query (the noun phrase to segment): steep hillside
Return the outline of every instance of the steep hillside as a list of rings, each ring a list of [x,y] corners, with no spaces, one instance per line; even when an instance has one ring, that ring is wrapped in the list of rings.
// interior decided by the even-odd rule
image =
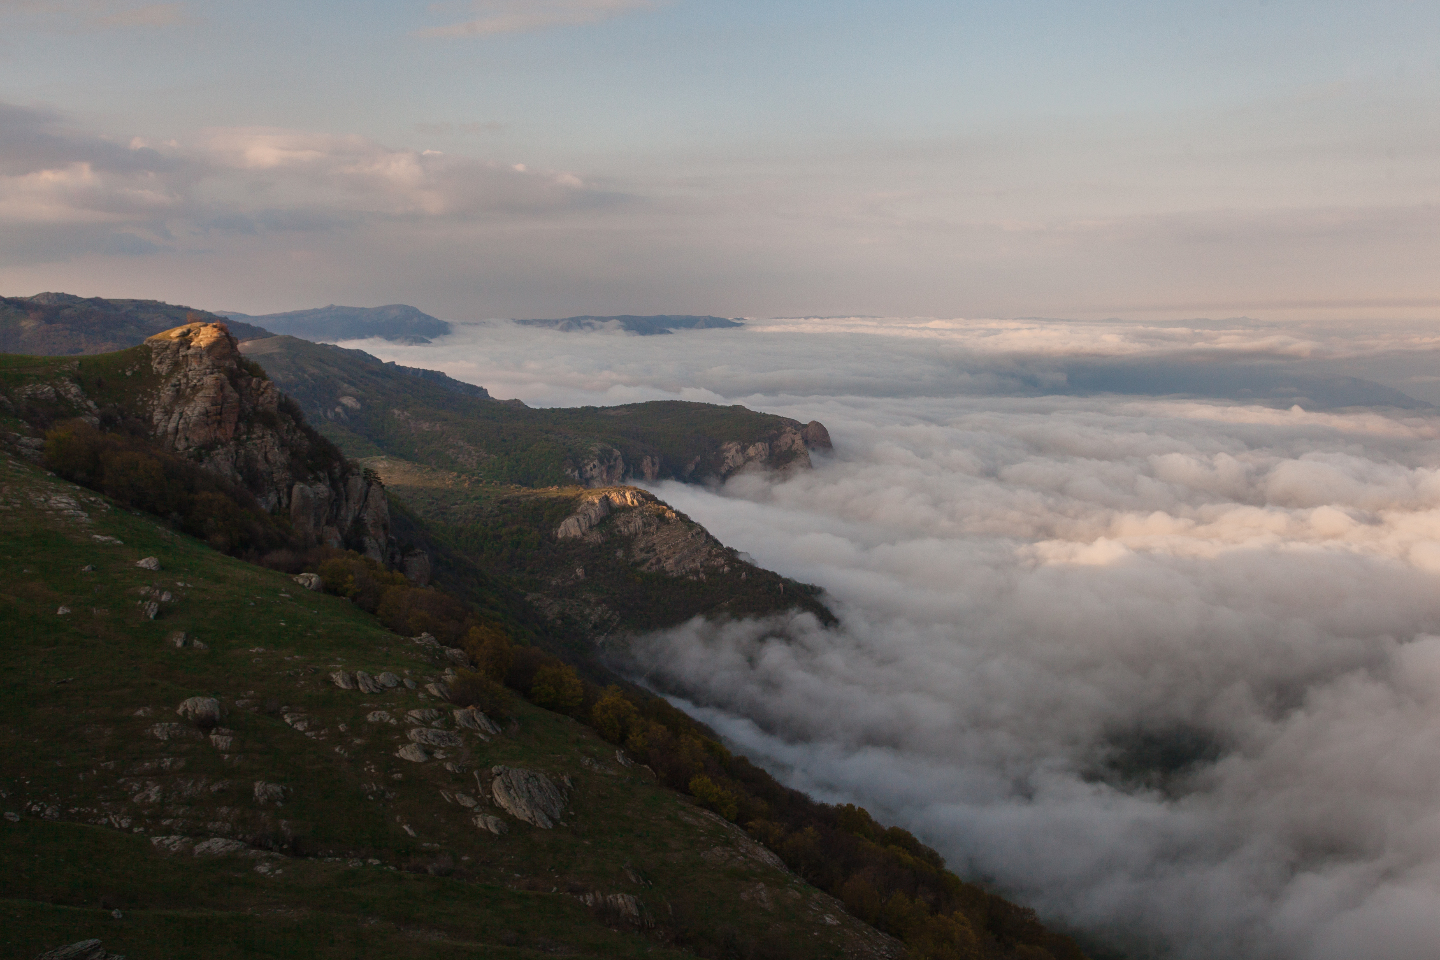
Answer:
[[[258,316],[227,312],[220,315],[264,327],[278,334],[295,336],[309,340],[331,342],[350,339],[379,338],[402,343],[429,343],[431,337],[444,336],[451,331],[447,322],[424,313],[413,306],[393,304],[379,307],[366,308],[331,305],[325,307]]]
[[[156,301],[84,298],[62,293],[43,293],[32,297],[0,297],[0,353],[39,355],[77,355],[106,353],[137,345],[150,336],[192,322],[220,322],[222,318],[214,314]],[[230,325],[231,332],[240,339],[273,336],[269,331],[247,323],[237,322]]]
[[[591,956],[898,957],[899,945],[849,916],[839,902],[806,885],[739,829],[655,783],[654,777],[575,721],[514,698],[502,719],[456,709],[434,693],[454,661],[443,648],[391,634],[349,602],[303,589],[284,575],[238,562],[0,453],[0,701],[0,956],[29,958],[61,944],[99,937],[108,951],[133,957],[484,957]]]
[[[352,456],[387,455],[461,472],[476,478],[526,486],[562,485],[611,486],[633,479],[653,480],[667,478],[698,481],[724,478],[753,464],[774,470],[810,466],[810,451],[830,449],[829,435],[818,421],[808,424],[740,407],[670,401],[603,407],[539,409],[467,395],[457,382],[436,374],[430,380],[361,352],[285,337],[245,342],[242,349],[289,395],[295,397],[312,421]]]
[[[501,578],[525,595],[559,633],[581,635],[592,645],[611,635],[675,626],[697,615],[739,617],[803,609],[827,623],[835,618],[819,599],[819,590],[760,568],[649,493],[633,487],[589,489],[575,486],[537,489],[487,484],[459,474],[383,456],[360,460],[434,530],[443,531],[443,539],[492,576]]]
[[[399,545],[393,541],[384,489],[309,427],[296,407],[282,395],[258,367],[244,360],[225,325],[196,323],[172,329],[128,350],[87,358],[0,357],[0,440],[38,461],[43,454],[53,469],[152,511],[220,529],[233,521],[235,509],[281,518],[283,539],[301,546],[350,547],[391,566],[401,561]],[[235,502],[229,506],[212,498],[221,494]]]

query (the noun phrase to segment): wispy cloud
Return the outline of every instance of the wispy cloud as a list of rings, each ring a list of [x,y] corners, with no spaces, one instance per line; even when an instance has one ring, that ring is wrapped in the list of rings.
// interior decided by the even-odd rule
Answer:
[[[100,30],[160,28],[198,22],[185,4],[172,2],[137,4],[110,0],[0,0],[0,15],[12,29],[20,27],[63,32],[84,32]]]
[[[462,22],[417,31],[420,37],[447,38],[485,36],[507,33],[530,32],[552,28],[588,24],[638,11],[654,9],[662,5],[662,0],[475,0],[469,7],[477,16]],[[449,6],[436,5],[432,10],[441,11]]]

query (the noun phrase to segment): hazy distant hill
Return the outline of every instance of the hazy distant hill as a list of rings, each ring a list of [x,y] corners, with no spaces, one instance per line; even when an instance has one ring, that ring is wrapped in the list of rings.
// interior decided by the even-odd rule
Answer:
[[[584,331],[623,331],[644,335],[668,334],[677,329],[700,329],[731,328],[743,326],[743,321],[712,316],[672,315],[636,316],[632,315],[610,316],[593,316],[588,315],[556,319],[536,319],[514,320],[518,325],[546,327],[567,332]]]
[[[332,305],[324,307],[258,316],[252,316],[235,312],[222,312],[221,316],[235,318],[260,325],[279,334],[326,342],[374,337],[402,343],[428,343],[432,337],[444,336],[451,332],[450,324],[408,305],[394,304],[370,308]]]
[[[106,353],[138,345],[150,336],[192,322],[225,322],[239,340],[272,336],[269,330],[241,321],[227,321],[219,315],[161,301],[87,298],[61,293],[48,292],[29,297],[0,297],[0,353],[40,355],[73,355]]]

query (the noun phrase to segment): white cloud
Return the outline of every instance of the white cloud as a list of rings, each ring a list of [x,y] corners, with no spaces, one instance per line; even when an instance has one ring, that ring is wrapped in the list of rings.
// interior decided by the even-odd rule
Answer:
[[[583,25],[635,12],[655,9],[662,5],[661,0],[475,0],[470,5],[477,16],[463,22],[418,31],[419,36],[437,38],[488,36],[506,33],[529,32],[567,26]]]
[[[646,674],[685,696],[699,715],[790,782],[829,799],[858,801],[917,830],[963,872],[986,877],[1046,913],[1143,952],[1157,946],[1168,956],[1300,960],[1430,957],[1440,939],[1440,820],[1435,815],[1440,766],[1440,415],[1425,409],[1292,409],[1223,398],[1025,395],[1060,360],[1116,356],[1166,369],[1214,363],[1217,353],[1279,357],[1299,369],[1435,353],[1429,326],[1023,322],[862,320],[757,322],[746,329],[647,338],[555,333],[501,323],[469,326],[434,346],[366,345],[386,358],[435,367],[531,402],[600,403],[679,396],[684,389],[828,424],[836,453],[784,482],[741,476],[719,491],[665,483],[661,496],[767,566],[825,587],[842,626],[828,631],[809,618],[693,624],[645,639],[634,651]]]

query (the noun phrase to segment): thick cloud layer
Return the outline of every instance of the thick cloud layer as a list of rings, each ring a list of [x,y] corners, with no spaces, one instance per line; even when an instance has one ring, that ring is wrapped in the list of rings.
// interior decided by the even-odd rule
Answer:
[[[1440,416],[1427,409],[1310,409],[1195,397],[1095,396],[1068,383],[1064,366],[1081,358],[1190,366],[1213,362],[1216,350],[1281,364],[1367,364],[1370,376],[1387,377],[1387,358],[1430,346],[1425,329],[1282,329],[1237,323],[1176,329],[1048,323],[892,325],[811,321],[647,339],[474,327],[432,348],[384,348],[385,356],[423,365],[448,353],[451,371],[534,402],[612,402],[687,392],[826,422],[837,448],[812,471],[783,479],[741,476],[719,490],[665,483],[659,494],[764,565],[824,586],[842,624],[831,631],[808,619],[691,625],[636,642],[635,667],[789,781],[827,798],[853,800],[913,827],[965,874],[984,878],[1095,936],[1180,957],[1430,958],[1440,933],[1440,577]]]

